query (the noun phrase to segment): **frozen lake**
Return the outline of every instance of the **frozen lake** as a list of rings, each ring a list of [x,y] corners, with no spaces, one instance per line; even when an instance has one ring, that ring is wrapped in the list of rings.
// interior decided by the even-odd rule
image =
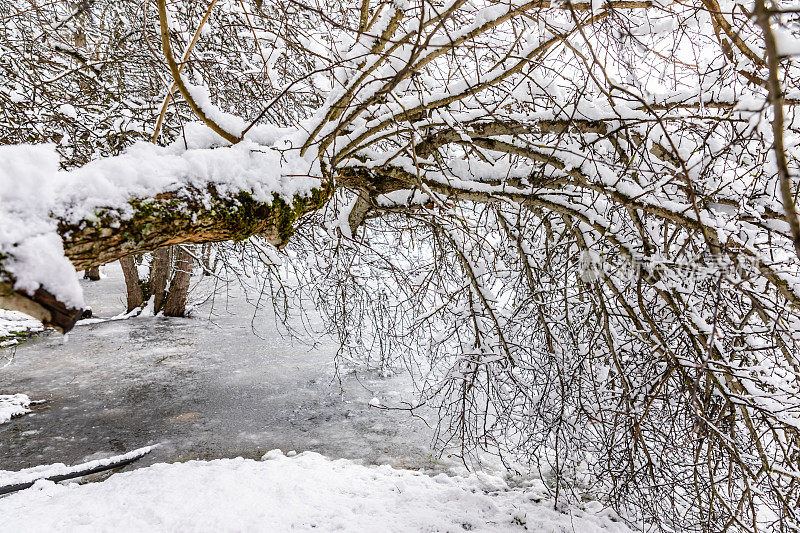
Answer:
[[[343,376],[341,382],[335,376],[333,362],[336,345],[331,338],[314,350],[280,336],[270,310],[259,314],[257,336],[251,326],[254,310],[235,289],[230,297],[218,297],[213,311],[210,303],[203,304],[187,319],[144,317],[76,326],[66,340],[52,331],[29,341],[15,350],[0,350],[0,393],[24,393],[36,400],[47,400],[32,413],[0,426],[0,470],[14,470],[52,462],[76,463],[153,444],[161,445],[129,469],[157,462],[242,456],[254,458],[273,448],[301,451],[311,450],[332,457],[413,468],[433,466],[430,447],[432,432],[422,421],[405,412],[374,409],[368,405],[373,396],[392,406],[411,389],[404,379],[365,374]],[[117,263],[106,267],[107,277],[97,282],[83,282],[87,302],[98,317],[110,317],[124,311],[124,283]]]

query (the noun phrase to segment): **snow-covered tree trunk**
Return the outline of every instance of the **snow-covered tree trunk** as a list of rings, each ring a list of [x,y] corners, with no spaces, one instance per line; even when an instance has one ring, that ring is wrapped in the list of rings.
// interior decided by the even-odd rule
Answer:
[[[195,190],[161,193],[152,198],[130,200],[124,208],[127,212],[122,216],[118,209],[97,209],[92,219],[74,218],[58,221],[52,230],[62,239],[63,253],[75,269],[81,270],[108,263],[131,255],[182,243],[205,243],[244,239],[254,235],[262,235],[277,246],[285,244],[293,230],[293,224],[300,216],[319,208],[330,193],[328,189],[321,187],[296,195],[291,204],[277,197],[264,201],[254,199],[251,192],[236,191],[234,197],[222,197],[211,191],[202,192]],[[18,259],[14,268],[6,269],[7,262],[0,262],[0,306],[28,314],[62,331],[68,331],[81,316],[81,304],[75,301],[74,290],[61,299],[51,291],[60,283],[66,283],[61,264],[48,264],[46,270],[38,270],[42,277],[33,291],[19,289],[19,272],[28,273],[28,266]],[[29,252],[33,255],[51,253],[57,244],[51,242]]]

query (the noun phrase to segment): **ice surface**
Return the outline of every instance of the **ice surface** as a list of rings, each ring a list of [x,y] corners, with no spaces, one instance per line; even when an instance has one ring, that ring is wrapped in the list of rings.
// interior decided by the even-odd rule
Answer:
[[[332,457],[418,467],[431,465],[431,429],[405,412],[393,412],[368,407],[371,397],[389,398],[387,391],[409,391],[409,384],[401,378],[384,379],[375,374],[343,375],[341,385],[334,375],[333,357],[337,346],[329,339],[313,350],[279,336],[271,313],[261,313],[254,321],[258,336],[252,330],[253,309],[235,288],[228,300],[223,296],[201,306],[190,319],[140,318],[79,324],[65,344],[59,334],[43,334],[16,347],[14,358],[0,359],[1,393],[23,393],[48,402],[31,414],[0,425],[0,470],[15,470],[48,463],[76,464],[91,459],[122,453],[147,445],[163,443],[135,466],[161,461],[242,456],[257,458],[272,448],[316,451]],[[80,281],[96,317],[112,317],[124,311],[124,283],[117,263],[105,267],[108,277],[96,282]]]
[[[13,479],[69,468],[60,463],[101,462],[111,456],[158,443],[148,455],[102,482],[79,485],[37,481],[33,487],[0,499],[1,529],[35,531],[59,530],[260,531],[306,530],[381,531],[457,530],[490,531],[629,531],[596,503],[580,508],[556,507],[535,479],[510,487],[504,478],[482,472],[470,476],[447,459],[437,460],[430,447],[433,430],[406,412],[381,408],[410,398],[410,384],[403,379],[364,374],[335,378],[332,362],[336,344],[328,339],[312,351],[279,336],[270,312],[257,316],[251,326],[254,311],[237,288],[227,297],[200,305],[193,319],[146,317],[118,319],[124,308],[124,285],[118,264],[106,266],[107,277],[95,282],[79,281],[97,316],[118,318],[80,323],[67,343],[57,334],[44,334],[21,345],[9,363],[0,370],[0,383],[10,390],[48,401],[34,413],[0,425],[0,471],[0,478]]]

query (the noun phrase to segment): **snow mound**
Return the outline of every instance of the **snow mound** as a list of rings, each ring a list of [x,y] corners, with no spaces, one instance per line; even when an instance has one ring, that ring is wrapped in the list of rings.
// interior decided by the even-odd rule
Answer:
[[[345,460],[331,460],[310,451],[291,457],[275,451],[262,462],[240,458],[157,465],[116,475],[101,483],[60,485],[42,480],[31,488],[0,500],[2,528],[8,531],[209,531],[334,531],[518,531],[563,532],[567,531],[620,533],[631,531],[611,518],[614,514],[598,509],[555,511],[551,501],[541,499],[541,493],[509,488],[498,478],[487,483],[484,476],[451,477],[441,474],[435,476],[383,466],[364,466]]]
[[[11,395],[0,395],[0,424],[8,422],[11,418],[25,414],[30,412],[29,406],[31,402],[30,398],[24,394],[13,394]]]
[[[40,332],[43,330],[42,323],[21,313],[0,309],[0,348],[3,348],[15,345],[19,343],[18,337]]]

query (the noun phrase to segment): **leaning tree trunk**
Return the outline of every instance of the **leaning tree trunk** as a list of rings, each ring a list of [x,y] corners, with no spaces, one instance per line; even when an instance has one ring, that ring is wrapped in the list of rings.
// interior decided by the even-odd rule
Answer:
[[[62,236],[65,255],[78,270],[112,262],[133,254],[147,252],[161,247],[184,243],[205,243],[244,239],[257,234],[277,246],[285,245],[293,231],[293,223],[301,216],[321,208],[333,192],[332,181],[312,190],[295,194],[288,203],[277,195],[271,200],[265,201],[256,200],[246,191],[230,196],[219,195],[215,189],[167,191],[146,199],[131,199],[128,204],[134,212],[122,217],[112,210],[100,213],[100,217],[78,222],[59,220],[58,232]],[[62,332],[70,331],[84,310],[70,307],[42,287],[33,293],[15,287],[16,279],[5,267],[6,257],[0,256],[0,309],[17,310],[36,318]]]
[[[164,307],[164,316],[184,316],[185,314],[191,276],[193,265],[193,257],[183,246],[177,246],[174,255],[173,269],[174,273],[172,278]]]
[[[144,305],[145,297],[138,274],[138,269],[133,255],[129,255],[119,259],[123,271],[126,287],[127,311],[129,313],[135,309],[140,308]]]

